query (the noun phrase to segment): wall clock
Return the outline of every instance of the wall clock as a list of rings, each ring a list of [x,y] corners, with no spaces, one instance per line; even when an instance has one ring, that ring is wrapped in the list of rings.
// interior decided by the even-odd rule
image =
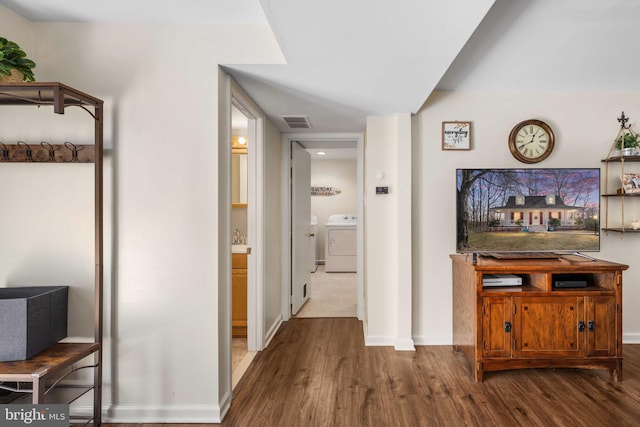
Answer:
[[[555,141],[552,129],[543,121],[533,119],[529,119],[516,124],[509,135],[509,148],[513,156],[518,160],[524,163],[537,163],[547,158],[553,150]]]

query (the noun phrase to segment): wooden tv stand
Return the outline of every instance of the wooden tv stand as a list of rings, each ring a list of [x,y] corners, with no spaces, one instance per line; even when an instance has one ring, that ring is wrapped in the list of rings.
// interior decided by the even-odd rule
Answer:
[[[622,380],[622,273],[629,266],[600,260],[593,261],[575,256],[561,256],[556,259],[536,259],[506,260],[478,257],[475,264],[473,254],[451,255],[453,272],[453,350],[462,351],[471,364],[476,381],[483,381],[483,372],[529,368],[585,368],[609,370],[614,380]],[[484,274],[512,274],[522,277],[523,286],[483,287]],[[579,288],[558,288],[553,285],[560,275],[568,275],[564,279],[576,278],[587,282],[587,286]]]

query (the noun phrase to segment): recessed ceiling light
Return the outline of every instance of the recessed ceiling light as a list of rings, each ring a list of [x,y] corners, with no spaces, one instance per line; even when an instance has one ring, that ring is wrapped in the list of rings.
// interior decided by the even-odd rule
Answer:
[[[315,153],[318,155],[323,156],[327,154],[327,153],[323,151],[319,151]]]
[[[238,139],[238,143],[241,145],[245,145],[246,143],[246,139],[243,137],[239,137]]]

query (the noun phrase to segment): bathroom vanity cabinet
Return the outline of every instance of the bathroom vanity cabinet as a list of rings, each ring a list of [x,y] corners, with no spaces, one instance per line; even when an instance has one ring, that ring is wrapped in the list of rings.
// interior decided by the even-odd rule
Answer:
[[[247,253],[232,253],[232,337],[247,337]]]

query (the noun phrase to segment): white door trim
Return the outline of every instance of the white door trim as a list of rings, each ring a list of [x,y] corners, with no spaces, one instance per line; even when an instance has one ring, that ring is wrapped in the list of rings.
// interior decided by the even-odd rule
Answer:
[[[365,222],[364,177],[364,133],[282,133],[282,161],[281,184],[282,204],[281,208],[282,228],[282,283],[281,290],[282,312],[283,322],[291,319],[291,303],[290,299],[291,279],[291,181],[290,160],[290,146],[293,141],[298,141],[304,144],[304,141],[319,141],[348,140],[355,141],[357,145],[357,192],[358,202],[357,213],[358,217],[357,238],[357,318],[363,321],[365,316],[364,269],[364,226]]]
[[[232,104],[246,115],[249,120],[248,131],[248,151],[247,160],[248,166],[247,189],[247,228],[248,246],[253,249],[248,257],[247,298],[247,342],[249,351],[259,351],[263,349],[265,344],[264,323],[264,235],[264,188],[262,184],[264,180],[264,127],[265,115],[261,110],[231,77],[231,86]]]

